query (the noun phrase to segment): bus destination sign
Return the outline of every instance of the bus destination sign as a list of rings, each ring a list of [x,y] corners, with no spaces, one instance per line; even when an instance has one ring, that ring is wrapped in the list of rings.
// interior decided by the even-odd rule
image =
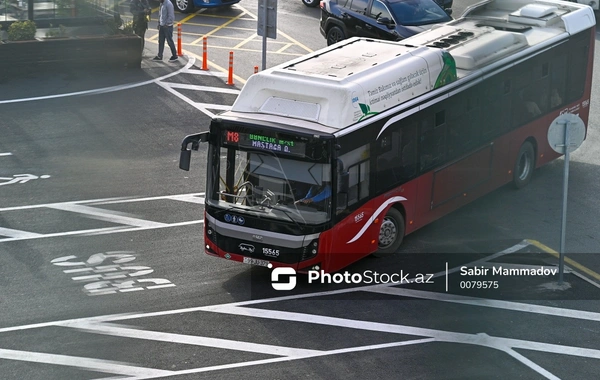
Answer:
[[[299,155],[303,156],[305,155],[306,145],[305,143],[289,139],[284,139],[277,137],[267,136],[255,133],[248,133],[225,130],[224,133],[224,142],[229,145],[237,145],[241,147],[251,147],[257,149],[279,153]]]

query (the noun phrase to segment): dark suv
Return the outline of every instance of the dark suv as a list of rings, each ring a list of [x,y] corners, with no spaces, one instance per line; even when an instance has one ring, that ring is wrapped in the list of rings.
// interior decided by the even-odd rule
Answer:
[[[322,0],[320,4],[322,10],[321,14],[320,27],[321,34],[327,39],[327,44],[330,45],[346,38],[357,36],[388,40],[400,40],[429,29],[434,24],[447,22],[453,20],[450,16],[453,0],[439,0],[439,4],[433,0]]]

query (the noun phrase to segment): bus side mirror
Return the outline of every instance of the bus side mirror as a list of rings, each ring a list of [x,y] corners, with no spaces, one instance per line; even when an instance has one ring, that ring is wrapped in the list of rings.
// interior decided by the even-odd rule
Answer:
[[[191,150],[181,150],[179,164],[179,168],[186,171],[189,171],[191,159]]]
[[[184,138],[182,142],[180,155],[179,168],[186,171],[189,171],[191,159],[191,150],[198,150],[200,142],[204,142],[208,141],[209,136],[209,132],[207,131],[192,135],[189,135]],[[188,149],[188,146],[191,142],[191,149]]]

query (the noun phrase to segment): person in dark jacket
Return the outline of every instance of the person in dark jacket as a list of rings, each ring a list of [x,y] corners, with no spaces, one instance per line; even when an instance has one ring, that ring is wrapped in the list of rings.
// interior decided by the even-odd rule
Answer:
[[[149,17],[151,10],[147,0],[130,0],[130,11],[133,16],[133,30],[135,34],[141,37],[142,41],[142,52],[145,44],[145,33],[148,28]]]

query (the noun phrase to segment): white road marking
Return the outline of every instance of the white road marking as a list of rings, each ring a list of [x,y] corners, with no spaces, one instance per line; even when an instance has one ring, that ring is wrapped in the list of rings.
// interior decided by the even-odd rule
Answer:
[[[375,345],[353,347],[326,351],[322,351],[321,353],[308,356],[298,357],[283,357],[236,363],[206,367],[175,371],[172,376],[176,376],[208,372],[259,365],[276,363],[309,358],[327,356],[347,353],[389,348],[403,346],[433,342],[435,339],[418,339],[415,340],[387,343]],[[142,380],[156,378],[160,376],[138,376],[140,377],[127,378],[127,380]]]
[[[181,83],[169,82],[163,82],[173,88],[185,89],[190,90],[208,92],[215,92],[220,93],[233,94],[238,95],[240,92],[240,90],[228,88],[214,87],[198,85],[194,85]]]
[[[600,321],[600,313],[578,310],[538,305],[515,302],[464,296],[451,294],[423,291],[410,289],[386,287],[381,286],[363,290],[369,292],[399,296],[400,297],[409,297],[432,300],[443,302],[462,304],[481,307],[501,309],[545,315],[576,319],[595,321]]]
[[[104,210],[92,207],[70,203],[64,203],[62,204],[56,204],[48,207],[50,208],[59,210],[72,212],[85,215],[87,217],[108,222],[138,227],[163,228],[169,224],[163,223],[155,222],[124,215],[124,213],[114,211]]]
[[[322,353],[323,351],[271,345],[254,343],[234,340],[168,333],[138,329],[120,325],[101,323],[82,323],[69,326],[87,332],[115,336],[155,341],[168,342],[224,349],[251,352],[269,355],[279,356],[298,357],[310,356]]]
[[[112,92],[121,91],[146,85],[154,83],[158,84],[162,81],[183,72],[191,67],[195,62],[195,57],[189,57],[188,63],[183,67],[172,73],[153,79],[141,82],[127,84],[95,89],[75,92],[62,94],[25,98],[5,100],[0,100],[0,104],[7,104],[25,102],[52,99],[75,96],[104,94]]]
[[[197,75],[201,75],[218,77],[225,78],[229,75],[226,73],[221,72],[196,69],[187,69],[182,71],[182,73],[192,74]]]
[[[216,343],[205,340],[210,338],[139,330],[101,322],[110,322],[199,311],[223,313],[233,315],[322,325],[407,335],[421,336],[427,338],[378,345],[351,347],[337,350],[323,351],[313,350],[295,351],[296,356],[284,357],[169,372],[169,376],[174,376],[235,368],[351,352],[438,341],[445,342],[477,345],[501,350],[548,379],[558,379],[553,374],[513,350],[519,349],[600,359],[600,350],[508,338],[496,337],[485,334],[470,334],[401,325],[349,319],[310,314],[241,307],[243,305],[260,304],[302,298],[310,298],[330,294],[366,291],[468,304],[476,306],[491,307],[516,311],[590,320],[596,321],[600,320],[600,314],[591,312],[477,298],[396,288],[391,288],[387,285],[377,285],[333,291],[215,305],[150,313],[126,314],[89,318],[85,318],[0,329],[0,333],[5,332],[52,326],[60,326],[81,329],[104,330],[98,333],[143,339],[165,341],[180,341],[184,343],[190,340],[212,346]],[[475,262],[482,263],[510,252],[514,252],[524,247],[521,242],[521,248],[513,247]],[[157,372],[131,377],[129,379],[145,379],[165,377]],[[219,340],[225,350],[237,341]],[[279,346],[259,345],[258,349],[270,348]],[[249,351],[254,343],[243,342]],[[451,270],[457,271],[458,267]]]
[[[0,153],[0,156],[9,156],[13,154],[10,152],[6,152],[4,153]]]
[[[45,208],[55,209],[77,213],[91,218],[123,225],[119,226],[43,234],[0,227],[0,236],[8,236],[0,239],[0,243],[4,242],[46,238],[70,236],[91,236],[127,232],[141,231],[151,229],[177,227],[204,223],[203,219],[172,223],[163,223],[136,218],[130,214],[93,207],[89,207],[96,205],[141,202],[160,200],[169,200],[199,204],[204,204],[204,193],[181,194],[139,198],[108,198],[43,204],[0,208],[0,212],[17,211]]]
[[[20,230],[16,230],[7,228],[0,227],[0,236],[6,236],[14,238],[23,239],[29,239],[38,237],[43,236],[42,234],[34,233]]]
[[[41,363],[60,365],[114,374],[119,374],[128,376],[155,377],[169,376],[173,374],[173,371],[155,369],[133,366],[125,363],[114,361],[72,356],[42,353],[26,351],[20,351],[4,349],[0,349],[0,358],[3,359]]]
[[[358,320],[309,314],[232,306],[204,307],[204,311],[210,311],[232,315],[279,320],[284,321],[299,322],[380,332],[418,336],[434,338],[438,341],[471,344],[495,348],[501,347],[532,350],[551,353],[557,353],[590,358],[600,359],[600,350],[554,344],[491,336],[479,334],[471,334],[394,324]]]
[[[13,211],[25,210],[32,209],[41,208],[64,204],[66,203],[73,204],[71,203],[83,204],[99,202],[105,202],[130,199],[128,198],[103,198],[101,199],[88,200],[78,201],[73,201],[54,203],[41,204],[20,206],[15,206],[0,208],[0,212]]]
[[[173,89],[167,84],[163,82],[157,82],[158,86],[159,85],[169,92],[173,95],[182,100],[203,113],[212,119],[215,115],[211,112],[200,106],[195,102],[190,99],[177,91]]]
[[[502,351],[506,352],[506,353],[538,373],[550,380],[561,380],[559,378],[540,366],[524,356],[518,353],[512,349],[503,349]]]
[[[29,182],[30,180],[41,179],[46,179],[50,177],[49,175],[44,175],[38,176],[30,174],[16,174],[11,177],[0,177],[0,181],[4,181],[5,182],[0,182],[0,186],[14,184],[21,184]]]
[[[138,202],[142,202],[160,200],[172,200],[183,201],[187,202],[194,203],[204,204],[204,193],[190,193],[186,194],[172,195],[149,197],[139,198],[116,198],[105,200],[91,200],[85,202],[95,205],[110,204],[125,203]],[[76,203],[82,203],[81,201]]]
[[[204,109],[208,109],[224,111],[232,109],[230,105],[214,104],[208,103],[194,102],[195,106],[200,107]]]

